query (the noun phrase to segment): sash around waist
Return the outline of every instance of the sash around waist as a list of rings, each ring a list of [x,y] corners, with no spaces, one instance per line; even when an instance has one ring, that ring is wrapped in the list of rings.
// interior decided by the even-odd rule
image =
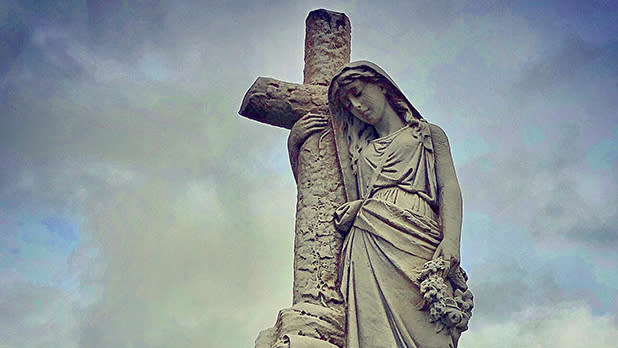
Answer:
[[[427,260],[431,259],[442,238],[439,220],[434,218],[436,213],[432,216],[421,215],[418,210],[404,209],[387,200],[382,199],[375,196],[364,201],[360,208],[352,225],[352,229],[357,228],[381,238],[402,251],[414,256],[420,257]],[[422,201],[416,194],[409,194],[417,197]],[[398,199],[401,204],[401,195]]]
[[[410,193],[396,186],[392,187],[388,187],[380,189],[374,193],[371,197],[372,198],[383,200],[391,203],[404,210],[408,210],[416,214],[434,221],[436,224],[440,225],[440,220],[439,215],[435,213],[430,204],[418,193]]]

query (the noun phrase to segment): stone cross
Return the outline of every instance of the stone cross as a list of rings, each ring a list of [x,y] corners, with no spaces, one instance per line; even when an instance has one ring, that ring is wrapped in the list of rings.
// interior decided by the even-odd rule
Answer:
[[[338,262],[343,238],[334,228],[333,219],[334,210],[345,201],[345,194],[335,147],[333,132],[330,126],[323,132],[310,136],[301,148],[298,163],[297,192],[297,209],[295,231],[293,304],[308,304],[321,306],[343,313],[343,300],[339,290]],[[310,12],[306,21],[305,55],[304,77],[303,84],[290,83],[270,78],[259,77],[246,93],[238,114],[271,125],[290,129],[298,119],[310,112],[329,116],[327,91],[330,80],[350,59],[350,22],[345,14],[320,9]],[[276,325],[285,325],[279,323],[282,313]]]

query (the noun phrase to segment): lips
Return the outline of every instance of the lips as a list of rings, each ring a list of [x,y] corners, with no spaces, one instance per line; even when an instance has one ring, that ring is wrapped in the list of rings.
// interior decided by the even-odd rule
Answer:
[[[369,110],[370,109],[364,108],[362,109],[357,109],[358,112],[363,115],[367,115],[367,114]]]

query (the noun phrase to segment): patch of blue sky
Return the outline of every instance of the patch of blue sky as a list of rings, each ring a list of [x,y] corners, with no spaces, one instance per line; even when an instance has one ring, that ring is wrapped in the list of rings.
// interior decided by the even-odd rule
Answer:
[[[273,144],[272,149],[264,154],[267,158],[268,162],[273,170],[278,174],[284,174],[288,173],[292,175],[291,169],[288,158],[287,153],[282,155],[281,149],[287,149],[287,133],[286,136],[281,136],[276,138],[276,142]]]
[[[45,286],[51,286],[69,289],[73,289],[79,285],[76,276],[69,271],[68,259],[71,253],[79,243],[79,224],[76,219],[38,213],[25,213],[14,219],[9,229],[14,231],[14,242],[0,246],[3,255],[11,255],[1,263],[2,267],[14,270],[24,279],[34,284]]]
[[[611,15],[608,15],[609,11],[616,10],[611,1],[547,1],[543,2],[531,1],[522,1],[518,2],[511,2],[509,5],[515,12],[522,15],[528,19],[531,25],[542,27],[555,31],[559,30],[567,34],[580,36],[585,39],[594,42],[602,42],[610,38],[614,38],[615,34],[618,30],[618,24]]]
[[[612,20],[612,16],[608,16],[606,10],[610,10],[609,8],[604,9],[600,6],[594,10],[591,6],[585,11],[577,11],[576,15],[572,15],[564,18],[564,27],[569,29],[567,31],[573,33],[583,38],[584,40],[596,43],[601,43],[605,42],[609,39],[614,39],[616,34],[618,31],[618,23],[614,20]],[[585,4],[588,2],[579,2]],[[606,3],[611,4],[611,1]]]
[[[467,211],[463,222],[462,231],[462,243],[461,248],[462,260],[463,264],[480,263],[487,261],[492,254],[488,236],[490,232],[491,219],[487,214],[475,211]]]
[[[595,279],[598,283],[602,284],[608,288],[613,289],[616,295],[618,295],[618,273],[616,270],[615,265],[618,264],[618,255],[613,253],[605,259],[599,262],[600,261],[594,260],[597,262],[597,266],[592,269]]]
[[[490,152],[490,147],[483,137],[479,135],[472,135],[458,141],[456,146],[452,147],[452,150],[455,163],[462,164],[467,161]]]
[[[618,260],[616,255],[600,255],[598,250],[594,251],[577,248],[548,248],[544,245],[535,242],[525,227],[498,223],[485,213],[467,210],[463,228],[462,263],[473,278],[475,274],[484,274],[490,268],[497,268],[490,278],[484,279],[484,282],[498,283],[509,280],[512,275],[504,269],[505,265],[512,264],[522,269],[531,278],[520,280],[534,285],[549,275],[556,286],[568,297],[577,297],[589,303],[594,313],[599,315],[608,313],[614,310],[613,303],[618,293],[618,279],[614,267],[600,267],[599,264],[615,265]],[[600,258],[606,262],[599,262]]]
[[[600,315],[613,312],[616,298],[618,294],[618,275],[615,271],[615,266],[602,266],[611,264],[615,265],[618,260],[618,256],[612,253],[572,247],[572,248],[547,249],[543,250],[543,255],[547,260],[544,268],[553,272],[555,283],[568,294],[583,296],[589,304],[594,314]]]
[[[14,264],[14,260],[19,257],[19,255],[21,252],[19,242],[19,237],[17,229],[15,225],[7,221],[2,221],[0,224],[0,271],[4,271],[12,268]]]
[[[34,248],[41,248],[51,253],[55,253],[66,254],[73,250],[80,240],[77,233],[77,226],[72,223],[68,220],[57,216],[47,216],[40,219],[29,217],[20,222],[20,238],[26,246]]]
[[[466,210],[462,231],[464,241],[462,247],[462,259],[464,259],[464,264],[469,264],[472,272],[475,268],[480,271],[489,264],[497,265],[511,262],[520,263],[526,260],[543,258],[537,252],[531,239],[528,230],[522,226],[517,226],[501,223],[485,213],[471,210]],[[502,279],[500,274],[491,279]]]
[[[41,220],[41,224],[45,226],[49,232],[59,237],[65,245],[74,247],[76,245],[71,245],[71,244],[79,242],[79,236],[77,233],[77,227],[67,219],[61,217],[55,216],[47,216]],[[57,237],[56,240],[60,240]]]

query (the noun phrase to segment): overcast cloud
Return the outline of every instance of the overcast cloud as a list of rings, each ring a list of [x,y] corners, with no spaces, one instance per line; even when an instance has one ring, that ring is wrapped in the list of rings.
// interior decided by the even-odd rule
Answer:
[[[258,75],[299,83],[302,79],[304,20],[311,9],[324,8],[345,12],[352,22],[352,60],[372,60],[386,69],[427,120],[441,126],[449,136],[465,202],[462,257],[477,304],[469,330],[460,340],[460,348],[613,347],[618,339],[618,183],[618,8],[610,1],[497,2],[493,1],[370,2],[366,1],[253,2],[177,1],[0,1],[0,347],[5,348],[73,347],[87,348],[251,347],[259,331],[273,325],[278,311],[291,305],[295,186],[287,160],[286,131],[237,116],[243,95]]]

